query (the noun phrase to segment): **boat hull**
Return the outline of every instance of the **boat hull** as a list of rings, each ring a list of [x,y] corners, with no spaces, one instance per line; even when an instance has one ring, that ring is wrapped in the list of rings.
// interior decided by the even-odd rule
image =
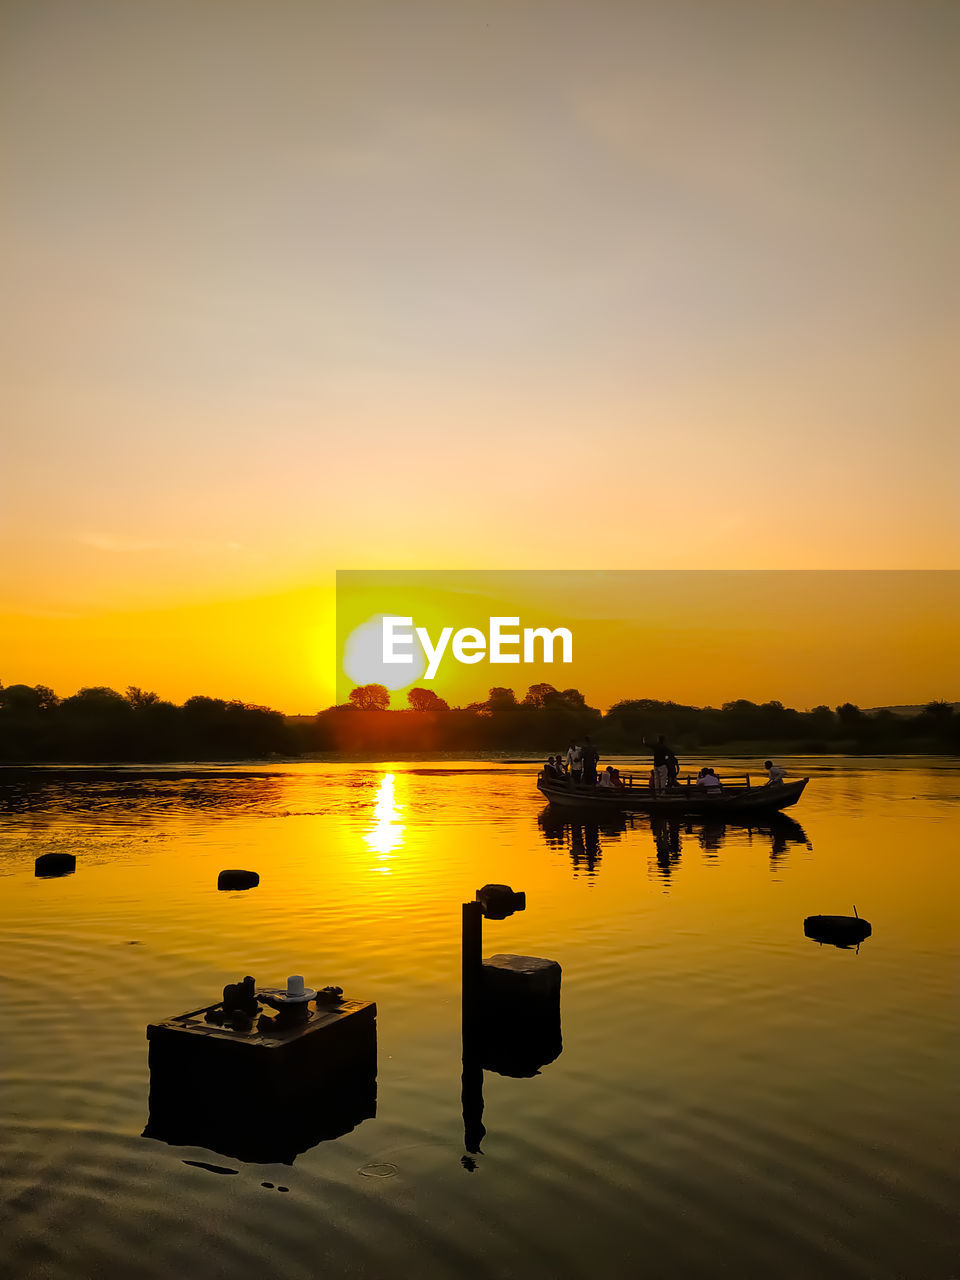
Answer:
[[[615,790],[574,785],[563,782],[553,784],[540,778],[537,783],[539,791],[552,805],[596,812],[639,812],[655,814],[718,814],[780,811],[797,803],[807,783],[807,778],[766,786],[726,788],[711,795],[701,788],[679,787],[668,793],[657,794],[645,786]]]

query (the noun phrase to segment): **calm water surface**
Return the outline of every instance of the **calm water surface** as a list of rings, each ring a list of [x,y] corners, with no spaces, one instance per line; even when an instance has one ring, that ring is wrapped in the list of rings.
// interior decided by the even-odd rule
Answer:
[[[597,829],[545,814],[530,766],[451,762],[174,770],[0,771],[0,972],[2,976],[0,1269],[19,1277],[191,1276],[854,1277],[938,1280],[957,1275],[954,1207],[960,1200],[955,1162],[958,760],[791,760],[812,779],[791,820],[752,829],[702,824],[655,828],[643,817]],[[293,972],[379,1005],[378,1113],[338,1139],[320,1142],[289,1165],[257,1165],[140,1136],[148,1119],[147,1023],[206,1004],[246,972],[273,986]],[[563,965],[562,1054],[531,1079],[486,1073],[483,1152],[465,1165],[460,1097],[459,904],[491,880],[527,890],[527,912],[485,926],[485,949],[553,957]],[[857,953],[804,939],[804,915],[851,912],[853,902],[875,929]],[[77,854],[76,875],[36,880],[33,859],[53,849]],[[231,865],[259,870],[261,887],[246,893],[217,893],[217,871]]]

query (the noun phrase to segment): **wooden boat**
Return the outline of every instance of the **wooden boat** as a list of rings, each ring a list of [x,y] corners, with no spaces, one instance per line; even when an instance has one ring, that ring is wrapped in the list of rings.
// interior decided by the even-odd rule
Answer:
[[[805,778],[770,784],[752,785],[750,775],[744,775],[743,779],[725,778],[720,790],[698,787],[691,776],[658,794],[650,785],[648,775],[621,773],[622,787],[615,789],[574,783],[571,779],[549,779],[542,772],[538,774],[537,787],[551,805],[600,812],[634,811],[655,814],[726,814],[756,812],[774,812],[795,805],[809,780]]]

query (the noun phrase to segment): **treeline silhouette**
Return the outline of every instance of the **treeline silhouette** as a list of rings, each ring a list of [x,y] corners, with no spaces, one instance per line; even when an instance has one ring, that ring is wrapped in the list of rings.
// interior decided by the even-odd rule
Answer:
[[[86,688],[62,700],[47,686],[14,685],[0,689],[0,760],[13,762],[88,761],[149,761],[259,758],[296,749],[283,714],[263,707],[199,696],[190,698],[181,706],[160,699],[158,695],[131,686],[124,695],[105,687]]]
[[[268,708],[197,695],[178,706],[133,686],[123,694],[105,687],[86,688],[62,700],[49,687],[20,685],[0,686],[0,760],[9,763],[58,762],[236,760],[330,752],[361,754],[482,751],[555,752],[588,732],[603,754],[635,754],[642,740],[663,733],[677,751],[762,751],[890,753],[899,752],[960,752],[960,717],[949,702],[934,701],[912,716],[886,710],[867,712],[850,703],[800,712],[774,701],[761,704],[738,700],[707,709],[647,699],[619,701],[605,713],[587,705],[581,691],[535,683],[520,700],[510,688],[493,687],[485,701],[453,709],[430,689],[414,688],[407,695],[409,709],[389,710],[389,692],[381,685],[358,686],[346,703],[325,709],[313,717],[289,717]]]

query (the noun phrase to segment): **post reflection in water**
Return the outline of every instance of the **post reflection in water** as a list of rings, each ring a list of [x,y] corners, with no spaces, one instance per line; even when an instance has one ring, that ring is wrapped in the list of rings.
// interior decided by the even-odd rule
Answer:
[[[497,911],[481,904],[479,890],[476,901],[463,904],[461,1003],[462,1054],[461,1097],[465,1153],[460,1162],[469,1173],[480,1168],[475,1157],[483,1154],[481,1144],[487,1132],[483,1122],[484,1104],[483,1087],[485,1070],[516,1079],[532,1078],[559,1056],[563,1049],[560,1014],[560,967],[557,962],[525,956],[499,955],[484,963],[483,958],[483,917],[498,920],[525,908],[525,900],[508,889],[508,895],[522,900]],[[503,886],[486,886],[499,891]]]
[[[379,784],[374,812],[374,825],[364,836],[365,843],[376,853],[379,865],[373,868],[386,875],[391,874],[390,862],[394,851],[403,843],[405,827],[399,820],[402,816],[402,808],[395,800],[395,776],[389,773],[384,775]]]
[[[655,853],[650,867],[652,874],[668,879],[681,860],[684,842],[696,841],[696,846],[705,853],[713,855],[730,839],[752,845],[756,839],[769,841],[771,870],[777,865],[793,845],[812,850],[812,845],[801,825],[781,812],[739,823],[728,818],[674,817],[669,818],[633,813],[589,814],[558,810],[548,805],[538,816],[538,824],[548,847],[568,850],[575,876],[583,873],[591,877],[597,873],[602,856],[602,844],[619,841],[630,832],[647,832],[652,839]]]
[[[483,1087],[485,1071],[519,1080],[532,1078],[561,1055],[563,1046],[559,1003],[554,1007],[538,1008],[534,1005],[524,1012],[499,1010],[481,1001],[475,1004],[465,994],[462,1005],[462,1061],[461,1094],[465,1152],[460,1164],[470,1173],[478,1168],[475,1156],[484,1154],[480,1145],[488,1132],[483,1123],[484,1106]]]
[[[545,1010],[532,1009],[523,1016],[514,1011],[499,1011],[481,1002],[479,1007],[464,997],[462,1008],[462,1062],[461,1095],[465,1150],[469,1154],[460,1161],[469,1173],[478,1168],[474,1156],[483,1154],[481,1144],[487,1132],[483,1122],[484,1105],[483,1084],[485,1070],[514,1079],[530,1079],[559,1057],[563,1047],[559,1005]]]

